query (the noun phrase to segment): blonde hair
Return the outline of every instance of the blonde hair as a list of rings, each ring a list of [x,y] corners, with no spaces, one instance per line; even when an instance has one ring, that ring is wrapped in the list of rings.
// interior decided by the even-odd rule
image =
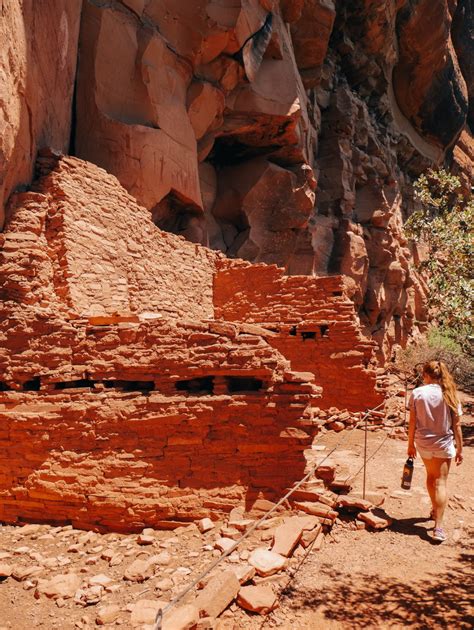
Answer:
[[[438,381],[442,389],[444,401],[452,411],[456,414],[458,413],[459,404],[459,400],[456,389],[455,383],[445,363],[441,361],[430,361],[423,366],[423,374],[427,374],[434,380]]]

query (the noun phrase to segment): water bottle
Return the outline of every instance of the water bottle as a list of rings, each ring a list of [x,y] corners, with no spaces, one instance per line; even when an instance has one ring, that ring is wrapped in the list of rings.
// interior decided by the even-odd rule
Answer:
[[[409,457],[406,461],[403,470],[401,486],[403,489],[408,490],[410,489],[414,468],[414,462],[413,458]]]

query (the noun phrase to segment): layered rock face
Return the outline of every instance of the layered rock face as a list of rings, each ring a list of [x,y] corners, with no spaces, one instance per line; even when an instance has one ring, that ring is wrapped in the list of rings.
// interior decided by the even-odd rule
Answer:
[[[275,498],[303,475],[306,463],[303,453],[317,431],[319,406],[358,409],[381,402],[383,393],[377,387],[373,344],[362,336],[343,278],[286,277],[278,267],[233,261],[216,252],[160,230],[153,224],[150,213],[133,199],[112,176],[96,166],[75,158],[41,157],[38,165],[43,174],[31,191],[12,196],[0,257],[0,460],[0,521],[43,520],[74,523],[78,527],[129,531],[147,526],[169,527],[198,518],[216,516],[240,503],[249,509],[258,498]],[[339,376],[344,370],[351,375],[344,384]]]
[[[12,190],[31,183],[38,148],[49,146],[66,153],[69,149],[72,123],[72,98],[76,72],[80,20],[82,0],[45,0],[40,3],[29,0],[6,0],[1,3],[0,37],[2,44],[0,52],[0,229],[4,221],[4,207]]]
[[[411,270],[411,253],[400,228],[412,205],[412,180],[427,166],[445,163],[459,173],[467,190],[472,182],[472,51],[473,9],[471,0],[389,0],[361,0],[349,3],[326,0],[138,0],[42,2],[4,0],[2,25],[7,43],[0,60],[4,87],[0,101],[0,178],[3,202],[16,187],[30,183],[37,149],[46,146],[90,160],[117,176],[123,186],[148,210],[157,226],[236,258],[281,265],[288,274],[323,275],[342,272],[354,281],[352,296],[367,334],[379,344],[379,356],[387,357],[393,344],[403,343],[425,317],[423,282]]]
[[[116,174],[124,186],[151,211],[157,225],[235,257],[283,266],[288,274],[324,275],[341,272],[354,280],[353,298],[367,333],[379,343],[380,357],[388,357],[392,344],[404,344],[417,323],[426,319],[423,281],[410,269],[411,253],[402,234],[402,224],[412,200],[411,180],[429,165],[451,159],[451,151],[466,123],[472,78],[470,49],[473,13],[470,3],[373,1],[347,3],[324,0],[247,0],[227,2],[149,2],[85,3],[82,19],[78,84],[77,153]],[[470,152],[455,150],[455,167],[468,183],[473,176]],[[111,41],[123,41],[118,62]],[[463,138],[472,146],[468,130]]]

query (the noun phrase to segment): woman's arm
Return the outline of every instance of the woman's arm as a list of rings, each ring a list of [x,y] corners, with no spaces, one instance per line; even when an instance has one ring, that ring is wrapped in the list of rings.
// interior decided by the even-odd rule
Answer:
[[[416,450],[414,440],[416,424],[416,417],[414,407],[413,409],[413,405],[410,409],[410,413],[408,431],[408,457],[416,457]]]
[[[462,432],[461,428],[460,415],[452,410],[452,426],[455,440],[456,444],[456,452],[455,461],[457,465],[461,464],[463,460],[463,456],[462,452],[463,448],[463,443]]]

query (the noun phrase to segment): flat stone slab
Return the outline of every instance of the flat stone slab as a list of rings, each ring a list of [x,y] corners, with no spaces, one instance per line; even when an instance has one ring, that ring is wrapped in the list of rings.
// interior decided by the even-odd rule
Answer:
[[[355,510],[368,511],[374,507],[370,501],[360,498],[348,495],[340,495],[337,501],[337,507],[351,509]]]
[[[209,531],[215,527],[215,525],[211,519],[207,518],[202,518],[198,523],[198,528],[201,533],[205,533]]]
[[[297,545],[303,532],[305,524],[297,517],[291,517],[284,520],[283,524],[276,528],[274,534],[272,551],[286,557],[290,556]]]
[[[264,615],[267,614],[273,610],[278,606],[278,601],[277,597],[270,586],[261,585],[259,586],[245,586],[241,588],[238,595],[237,602],[241,607],[248,611]]]
[[[258,574],[263,577],[273,575],[284,568],[286,560],[284,556],[264,548],[258,548],[252,552],[248,561],[250,565],[254,566]]]
[[[232,569],[235,574],[241,585],[251,580],[254,576],[256,571],[255,567],[248,564],[244,564],[236,567]]]
[[[194,601],[193,604],[198,610],[201,617],[218,617],[236,597],[240,587],[240,583],[234,571],[228,570],[213,577]]]
[[[384,529],[388,527],[393,523],[392,519],[383,517],[377,515],[372,512],[361,512],[357,518],[365,523],[370,527],[374,529]]]
[[[325,518],[333,520],[338,517],[338,513],[333,510],[328,506],[324,504],[317,502],[297,501],[294,506],[299,509],[308,514]]]
[[[186,604],[171,610],[167,613],[164,616],[162,624],[162,630],[191,630],[192,628],[196,628],[199,621],[199,615],[198,610],[193,604]]]
[[[215,548],[223,552],[223,553],[229,550],[235,543],[233,539],[225,537],[220,537],[215,543]]]

